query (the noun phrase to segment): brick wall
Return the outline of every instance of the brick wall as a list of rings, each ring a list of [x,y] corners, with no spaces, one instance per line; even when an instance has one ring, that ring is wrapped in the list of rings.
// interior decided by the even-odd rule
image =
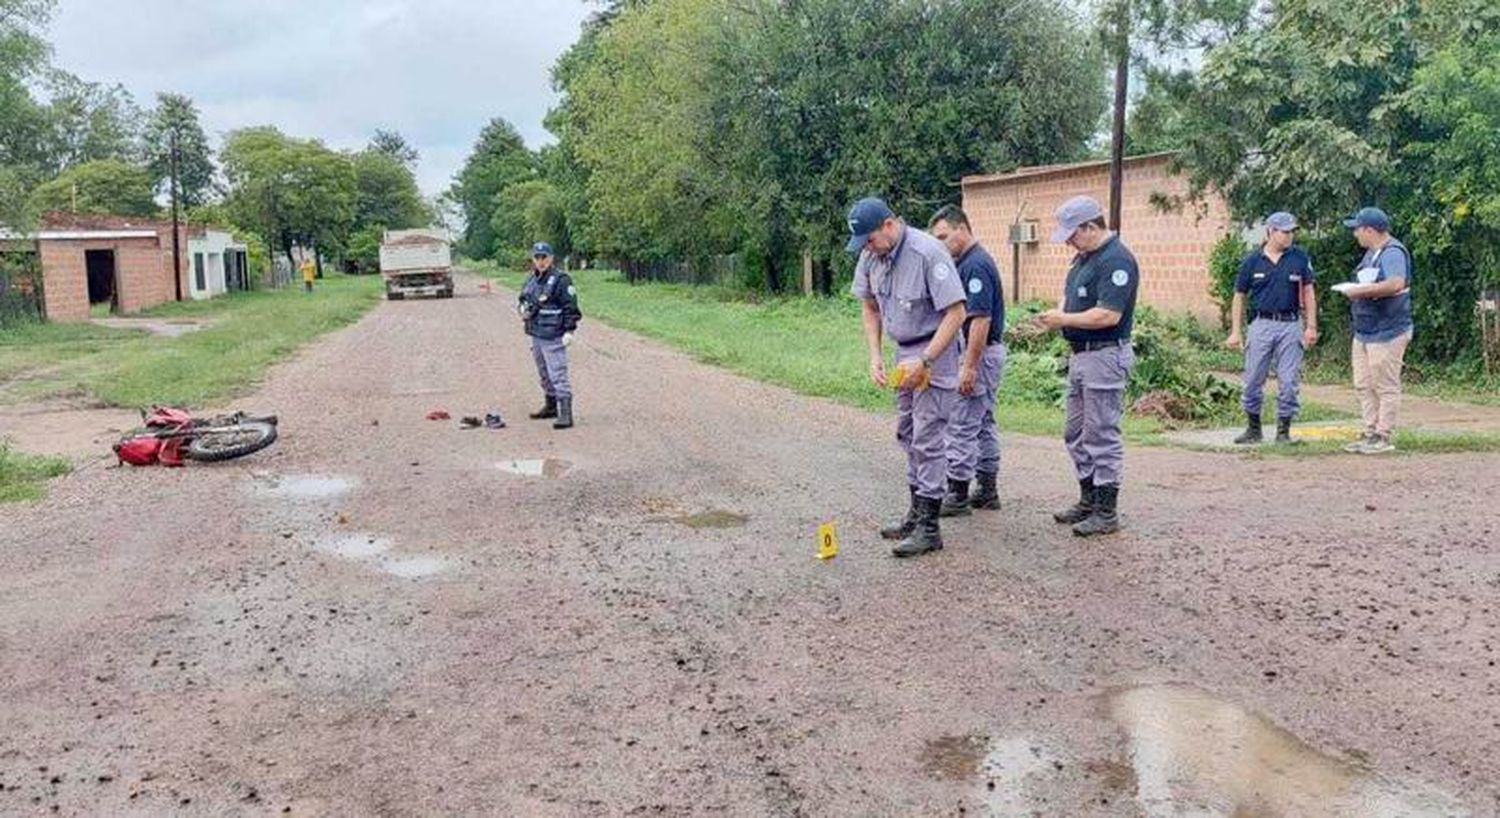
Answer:
[[[1122,238],[1137,256],[1142,272],[1140,302],[1171,311],[1188,311],[1208,320],[1219,314],[1208,294],[1207,260],[1214,244],[1232,228],[1226,202],[1211,193],[1197,211],[1191,204],[1180,212],[1160,212],[1150,202],[1153,193],[1182,197],[1188,190],[1187,180],[1167,172],[1168,155],[1127,159],[1122,192]],[[1059,298],[1073,252],[1069,246],[1049,242],[1057,206],[1074,195],[1091,195],[1108,209],[1108,162],[1026,170],[1002,176],[963,179],[963,203],[979,238],[999,261],[1007,290],[1014,289],[1013,255],[1008,236],[1019,207],[1025,202],[1023,220],[1038,221],[1038,244],[1021,245],[1019,293],[1007,293],[1013,299],[1041,298],[1052,302]]]
[[[86,252],[90,250],[114,251],[118,303],[122,312],[136,312],[174,299],[175,293],[170,276],[171,262],[170,247],[163,258],[157,238],[131,238],[94,240],[43,240],[38,243],[43,272],[45,304],[48,319],[58,321],[84,321],[90,317],[87,276]]]

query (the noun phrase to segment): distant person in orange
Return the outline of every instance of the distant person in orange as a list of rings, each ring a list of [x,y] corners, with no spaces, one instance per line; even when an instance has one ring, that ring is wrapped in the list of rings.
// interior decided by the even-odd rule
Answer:
[[[303,261],[300,268],[304,283],[305,292],[310,293],[313,291],[314,282],[316,278],[316,265],[311,257],[307,257]]]

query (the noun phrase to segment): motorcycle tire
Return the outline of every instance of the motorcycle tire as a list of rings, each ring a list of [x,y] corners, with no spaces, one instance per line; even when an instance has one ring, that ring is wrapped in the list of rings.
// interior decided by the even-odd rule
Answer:
[[[274,443],[278,435],[278,428],[275,424],[256,420],[245,420],[232,427],[222,427],[212,432],[193,437],[183,453],[186,458],[199,462],[218,462],[242,457],[263,449]]]

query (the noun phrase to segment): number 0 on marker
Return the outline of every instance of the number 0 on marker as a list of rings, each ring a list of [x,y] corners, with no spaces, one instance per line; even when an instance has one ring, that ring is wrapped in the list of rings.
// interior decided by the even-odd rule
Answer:
[[[826,560],[836,557],[839,551],[837,536],[834,524],[830,522],[822,524],[818,527],[818,550],[817,557],[821,560]]]

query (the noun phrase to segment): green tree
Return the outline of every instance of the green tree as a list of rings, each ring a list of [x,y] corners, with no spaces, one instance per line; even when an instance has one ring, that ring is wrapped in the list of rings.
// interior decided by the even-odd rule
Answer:
[[[1469,357],[1476,347],[1474,305],[1495,235],[1483,216],[1488,199],[1480,192],[1494,177],[1493,73],[1485,70],[1499,62],[1500,7],[1486,0],[1434,0],[1418,4],[1389,0],[1364,5],[1332,4],[1311,0],[1283,0],[1254,22],[1251,30],[1208,50],[1200,73],[1183,96],[1184,165],[1198,190],[1214,187],[1225,192],[1237,217],[1248,222],[1271,210],[1290,209],[1315,233],[1324,232],[1325,270],[1343,267],[1355,250],[1338,221],[1361,204],[1378,203],[1392,214],[1397,233],[1409,238],[1417,269],[1413,284],[1418,329],[1413,344],[1414,360],[1446,363]]]
[[[53,210],[133,216],[153,216],[160,212],[154,200],[151,177],[146,170],[116,159],[104,159],[86,162],[70,167],[52,180],[38,187],[32,194],[32,207],[37,213]]]
[[[741,210],[752,215],[746,223],[755,232],[745,240],[752,246],[808,250],[818,271],[820,289],[831,290],[835,271],[847,271],[852,262],[840,247],[846,208],[857,196],[880,193],[908,218],[923,223],[937,205],[958,199],[955,182],[965,174],[1080,158],[1105,108],[1102,54],[1083,22],[1061,3],[1043,0],[1001,4],[979,0],[927,3],[904,0],[875,4],[851,0],[804,0],[791,4],[753,3],[754,13],[735,17],[739,46],[722,54],[737,81],[723,107],[738,147],[732,151],[737,176],[743,178]]]
[[[465,223],[463,242],[465,254],[477,258],[487,257],[495,245],[491,224],[496,195],[511,184],[533,178],[537,175],[536,158],[526,147],[519,134],[511,124],[499,118],[490,121],[483,129],[474,150],[458,173],[449,195],[461,209]]]
[[[49,128],[46,150],[49,169],[56,171],[80,163],[102,159],[135,160],[138,156],[138,141],[142,125],[142,115],[132,96],[120,85],[109,86],[85,81],[65,72],[53,70],[49,73],[46,84],[50,100],[46,108]]]
[[[495,257],[503,260],[526,254],[533,242],[544,241],[552,244],[556,253],[566,255],[568,251],[565,217],[561,197],[555,187],[545,181],[534,179],[512,184],[497,194],[490,224],[495,243],[492,250]]]
[[[215,168],[207,138],[199,120],[199,113],[191,99],[183,95],[164,93],[158,95],[158,105],[148,116],[143,134],[142,145],[147,167],[158,189],[168,192],[172,164],[171,149],[174,137],[177,147],[177,186],[179,201],[184,208],[193,208],[207,202],[214,191]]]
[[[345,251],[354,220],[357,178],[349,157],[326,148],[320,141],[289,138],[271,126],[235,130],[227,137],[220,158],[230,188],[227,204],[235,221],[264,237],[272,251],[280,250],[295,268],[292,247],[299,245],[316,248],[320,274],[324,255],[338,256]]]
[[[27,206],[30,191],[44,175],[49,128],[45,109],[33,97],[27,82],[45,68],[50,49],[41,34],[55,4],[52,0],[0,0],[0,225],[23,229],[33,217]]]
[[[410,170],[414,170],[420,158],[420,154],[416,148],[410,145],[399,132],[377,129],[367,149],[382,153],[392,158]]]
[[[422,198],[412,171],[390,154],[372,147],[351,156],[356,184],[354,226],[356,230],[371,226],[392,229],[403,229],[424,226],[430,221],[430,212]]]
[[[0,77],[26,78],[44,66],[50,54],[50,47],[41,33],[50,19],[56,0],[0,0]]]

